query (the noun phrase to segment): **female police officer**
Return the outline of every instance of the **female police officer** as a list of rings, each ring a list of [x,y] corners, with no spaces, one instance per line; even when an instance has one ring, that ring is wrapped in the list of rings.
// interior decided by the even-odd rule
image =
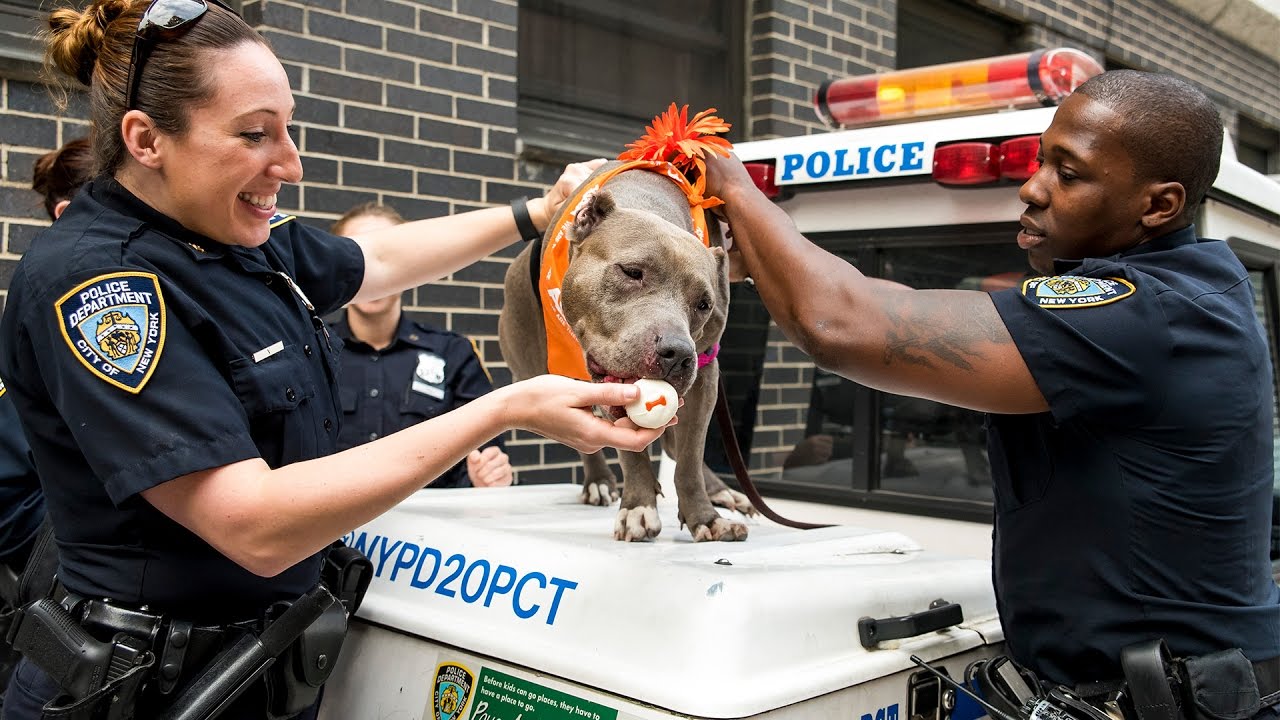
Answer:
[[[102,172],[27,252],[12,280],[0,335],[0,368],[30,441],[59,543],[61,581],[71,596],[214,628],[259,617],[271,603],[296,599],[317,583],[322,551],[338,536],[390,508],[492,436],[519,426],[591,452],[606,444],[639,451],[661,433],[595,418],[589,406],[625,404],[637,390],[627,385],[594,385],[548,376],[499,389],[447,415],[349,451],[330,456],[341,412],[333,388],[338,346],[319,317],[349,301],[379,297],[441,277],[518,239],[511,211],[493,208],[395,227],[352,241],[274,216],[277,190],[302,178],[299,155],[288,131],[294,105],[286,74],[261,37],[231,11],[203,0],[95,0],[82,12],[66,8],[51,14],[47,55],[52,64],[89,87],[95,154]],[[4,710],[5,719],[34,718],[59,687],[26,659],[15,674]],[[588,168],[571,168],[547,197],[529,203],[541,225]],[[255,685],[220,718],[263,718],[265,692]],[[138,714],[154,715],[168,700],[143,697]],[[430,256],[421,253],[421,236],[434,236]]]

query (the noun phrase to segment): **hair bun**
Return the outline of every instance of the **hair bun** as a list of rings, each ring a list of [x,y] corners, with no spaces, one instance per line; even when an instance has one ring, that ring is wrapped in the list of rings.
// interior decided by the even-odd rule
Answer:
[[[91,84],[97,59],[107,39],[107,34],[110,24],[130,9],[133,0],[96,0],[83,11],[67,7],[56,9],[50,13],[48,21],[49,28],[47,54],[47,60],[52,66],[86,86]]]

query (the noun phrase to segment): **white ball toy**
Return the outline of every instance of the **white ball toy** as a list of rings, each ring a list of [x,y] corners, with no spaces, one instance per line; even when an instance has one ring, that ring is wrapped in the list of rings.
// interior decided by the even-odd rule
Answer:
[[[658,428],[669,422],[677,413],[679,406],[678,396],[674,388],[667,382],[659,379],[641,378],[633,383],[640,391],[639,397],[626,405],[625,409],[628,416],[636,425],[646,428]]]

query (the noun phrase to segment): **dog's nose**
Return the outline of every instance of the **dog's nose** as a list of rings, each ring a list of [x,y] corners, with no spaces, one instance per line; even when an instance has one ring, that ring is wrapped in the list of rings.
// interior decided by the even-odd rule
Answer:
[[[674,372],[686,371],[692,368],[696,353],[691,342],[680,338],[671,338],[657,337],[656,342],[656,353],[664,377],[670,376]]]

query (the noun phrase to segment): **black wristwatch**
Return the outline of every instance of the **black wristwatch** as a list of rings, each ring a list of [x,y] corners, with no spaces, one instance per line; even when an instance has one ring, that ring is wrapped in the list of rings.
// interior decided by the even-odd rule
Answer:
[[[543,233],[537,229],[533,222],[527,207],[527,198],[523,197],[517,197],[510,201],[516,225],[522,239],[526,242],[541,238]]]

